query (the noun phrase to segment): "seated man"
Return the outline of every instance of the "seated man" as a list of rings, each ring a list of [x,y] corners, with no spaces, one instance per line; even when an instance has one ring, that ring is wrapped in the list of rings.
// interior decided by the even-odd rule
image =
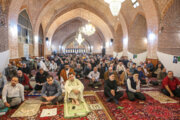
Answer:
[[[86,78],[87,78],[87,77],[92,70],[92,67],[90,63],[87,63],[84,68],[84,74]]]
[[[97,67],[94,67],[93,71],[90,72],[88,76],[88,77],[90,80],[89,86],[96,87],[101,86],[101,83],[99,79],[100,75],[100,72],[99,74]]]
[[[36,77],[35,78],[36,82],[35,89],[37,91],[41,90],[43,85],[46,81],[47,76],[49,75],[48,72],[44,71],[44,70],[45,69],[41,68],[40,67],[39,72],[36,73]]]
[[[112,100],[117,104],[118,104],[118,101],[121,96],[123,96],[123,92],[117,92],[117,84],[115,78],[114,73],[110,73],[109,75],[109,79],[105,81],[104,89],[104,93],[107,98],[108,98],[107,101],[108,102]]]
[[[81,78],[83,77],[83,73],[82,75],[83,69],[81,68],[81,64],[77,64],[77,67],[75,68],[76,78],[80,79]]]
[[[159,80],[162,81],[167,75],[166,68],[163,68],[161,74],[160,72],[160,76]]]
[[[144,95],[140,92],[140,80],[138,78],[139,75],[138,72],[134,72],[133,77],[132,77],[128,79],[127,80],[127,85],[126,90],[128,98],[130,101],[134,101],[135,99],[136,98],[141,100],[145,100],[146,99]]]
[[[149,72],[153,72],[154,68],[154,67],[150,60],[147,62],[147,68]]]
[[[7,68],[5,70],[5,74],[7,78],[8,81],[10,81],[12,77],[17,75],[17,71],[16,73],[17,68],[10,63],[9,63]]]
[[[65,63],[65,68],[61,70],[60,75],[60,77],[62,82],[66,82],[68,78],[68,74],[71,72],[75,75],[74,69],[70,68],[69,64],[67,63]]]
[[[65,103],[69,101],[73,102],[71,103],[77,105],[81,104],[80,103],[80,102],[84,102],[83,93],[84,87],[82,83],[77,79],[76,80],[74,74],[70,72],[69,75],[69,79],[66,81],[65,86],[65,96],[64,101]]]
[[[126,71],[125,66],[124,67],[123,62],[119,62],[119,64],[117,66],[116,70],[119,76],[119,78],[121,82],[121,84],[123,84],[124,86],[125,76],[126,72],[125,74]]]
[[[57,102],[61,102],[63,98],[62,96],[62,92],[61,87],[58,81],[54,80],[53,81],[53,76],[48,76],[47,78],[47,82],[43,85],[42,92],[41,100],[45,103],[52,103],[54,105],[59,103]]]
[[[137,71],[136,67],[136,63],[133,63],[132,68],[130,68],[130,69],[131,74],[135,74],[133,73]]]
[[[18,77],[12,77],[11,81],[10,83],[5,85],[3,89],[2,95],[2,99],[4,104],[4,106],[9,107],[14,107],[18,105],[23,101],[24,101],[24,89],[23,85],[18,82]],[[3,108],[3,106],[0,106],[0,108]]]
[[[50,64],[49,70],[55,72],[57,69],[57,63],[55,63],[52,59],[52,62]]]
[[[4,76],[0,71],[0,97],[2,95],[2,91],[7,82],[6,76]]]
[[[23,74],[24,73],[29,77],[31,73],[30,69],[24,62],[22,70]]]
[[[173,76],[173,72],[171,71],[169,71],[167,76],[163,79],[162,84],[162,90],[161,90],[164,94],[168,96],[173,97],[175,96],[180,97],[180,82],[177,78]]]
[[[20,84],[24,85],[24,89],[27,90],[32,90],[32,85],[31,87],[30,82],[28,76],[25,74],[20,70],[18,70],[17,75],[18,75],[19,83],[22,83]]]
[[[138,66],[137,70],[139,75],[139,79],[141,82],[141,84],[147,84],[148,83],[148,79],[144,74],[142,70],[141,66]]]
[[[118,74],[115,70],[114,72],[112,67],[109,67],[108,71],[105,72],[104,76],[104,80],[108,80],[109,79],[109,75],[110,73],[114,73],[115,79],[118,86],[121,85],[121,82],[118,77]]]

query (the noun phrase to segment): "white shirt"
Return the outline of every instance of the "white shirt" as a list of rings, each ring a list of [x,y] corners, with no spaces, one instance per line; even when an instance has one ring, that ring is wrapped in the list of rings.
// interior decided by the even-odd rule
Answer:
[[[140,90],[140,79],[136,85],[136,89],[133,89],[131,86],[131,81],[128,77],[127,82],[127,84],[128,90],[135,93],[137,91],[135,90]]]
[[[55,63],[53,64],[52,62],[50,65],[50,70],[54,71],[55,70],[57,69],[57,64]]]
[[[44,62],[42,61],[40,61],[40,68],[43,68],[44,71],[48,71],[48,70]]]
[[[18,83],[17,82],[16,86],[12,86],[10,82],[9,84],[6,84],[3,89],[2,94],[2,98],[4,103],[7,102],[7,99],[5,98],[9,97],[10,98],[15,97],[19,97],[23,100],[21,101],[24,101],[24,86],[22,84]]]
[[[95,78],[95,81],[98,81],[100,74],[97,70],[96,74],[94,71],[91,71],[88,76],[90,79]]]
[[[126,71],[124,65],[119,66],[121,65],[117,65],[116,71],[117,71],[118,74],[120,71]]]

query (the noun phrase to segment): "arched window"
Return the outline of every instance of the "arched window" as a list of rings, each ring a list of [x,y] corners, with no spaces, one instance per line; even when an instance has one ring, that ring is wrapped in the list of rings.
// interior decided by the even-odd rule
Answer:
[[[18,39],[20,43],[29,44],[33,44],[33,36],[32,27],[30,21],[30,20],[26,11],[27,10],[23,10],[19,15],[18,20]]]

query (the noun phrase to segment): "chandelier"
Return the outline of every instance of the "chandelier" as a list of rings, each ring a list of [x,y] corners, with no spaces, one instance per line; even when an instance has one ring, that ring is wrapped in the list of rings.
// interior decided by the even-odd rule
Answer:
[[[76,36],[75,39],[79,44],[80,46],[81,44],[84,40],[84,37],[83,39],[82,35],[80,31]]]
[[[118,16],[119,12],[121,8],[121,4],[126,0],[103,0],[110,5],[109,6],[109,7],[113,16]]]
[[[90,36],[95,33],[96,29],[95,28],[92,24],[89,23],[84,26],[80,28],[80,32],[81,32],[86,35],[89,36]]]

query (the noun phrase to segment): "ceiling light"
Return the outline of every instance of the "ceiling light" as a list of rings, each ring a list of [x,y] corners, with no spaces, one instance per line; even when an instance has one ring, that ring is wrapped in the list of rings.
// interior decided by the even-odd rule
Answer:
[[[103,0],[110,5],[109,6],[109,7],[113,16],[118,16],[119,12],[121,8],[121,4],[126,0]]]

